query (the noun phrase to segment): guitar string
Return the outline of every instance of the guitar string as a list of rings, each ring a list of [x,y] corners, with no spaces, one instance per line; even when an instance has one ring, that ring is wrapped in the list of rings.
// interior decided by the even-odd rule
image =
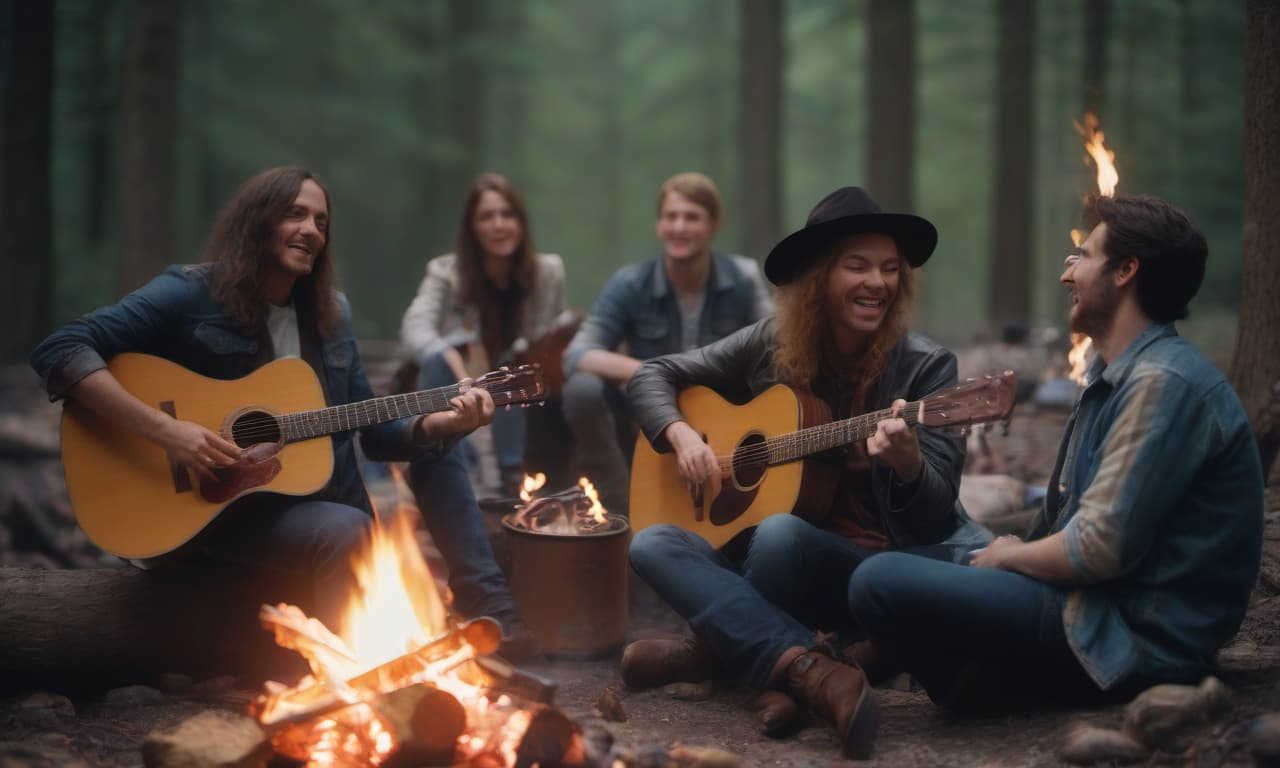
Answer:
[[[312,410],[278,415],[266,414],[257,420],[265,423],[248,428],[238,433],[237,438],[251,440],[264,439],[294,427],[304,428],[331,422],[342,423],[343,417],[341,412],[347,412],[346,423],[358,421],[361,416],[368,418],[372,416],[375,420],[367,423],[372,424],[418,414],[436,408],[436,412],[442,412],[449,401],[462,392],[456,384],[440,388],[369,399],[358,402]],[[508,395],[525,389],[519,385],[508,387],[501,386],[483,387],[493,395]],[[402,405],[410,411],[403,416],[395,415],[383,418],[383,412],[390,414],[393,408],[398,415]],[[420,408],[424,399],[428,404],[425,410],[414,411],[415,407]],[[506,402],[496,407],[503,407],[516,403]],[[347,427],[335,431],[344,431],[358,427]],[[410,405],[409,398],[416,400],[416,405]]]
[[[892,417],[892,410],[887,409],[848,419],[817,426],[766,439],[763,443],[737,449],[732,454],[715,456],[722,472],[767,461],[773,449],[783,452],[789,449],[805,448],[807,452],[814,451],[811,446],[825,439],[836,438],[838,442],[828,447],[835,447],[839,444],[858,437],[857,432]],[[913,425],[918,424],[919,402],[904,406],[904,420]],[[954,406],[942,404],[936,405],[925,404],[925,413],[934,414],[957,410]],[[963,426],[963,424],[949,424],[948,426]]]

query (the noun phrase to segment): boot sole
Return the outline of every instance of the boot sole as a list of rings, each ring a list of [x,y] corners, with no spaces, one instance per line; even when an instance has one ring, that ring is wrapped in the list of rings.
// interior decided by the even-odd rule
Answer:
[[[853,760],[867,760],[872,756],[878,731],[880,715],[878,701],[869,683],[864,685],[862,694],[854,714],[843,735],[844,755]]]

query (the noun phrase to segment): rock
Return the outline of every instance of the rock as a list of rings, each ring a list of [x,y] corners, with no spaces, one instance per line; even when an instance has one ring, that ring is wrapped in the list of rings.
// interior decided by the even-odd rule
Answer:
[[[1113,764],[1132,764],[1145,760],[1151,752],[1143,745],[1132,737],[1118,730],[1102,728],[1078,722],[1069,732],[1058,757],[1065,762],[1080,765]]]
[[[603,719],[610,722],[626,722],[628,718],[621,701],[619,690],[613,686],[607,686],[593,704]]]
[[[1280,713],[1270,713],[1244,723],[1242,727],[1242,740],[1261,766],[1280,765]]]
[[[1186,749],[1204,728],[1213,723],[1231,707],[1231,692],[1216,677],[1206,677],[1198,687],[1168,684],[1155,686],[1138,695],[1125,709],[1124,731],[1150,748],[1176,753]]]
[[[721,749],[701,747],[688,747],[677,745],[670,750],[669,756],[676,766],[680,768],[746,768],[746,763],[736,755]]]
[[[24,710],[39,709],[45,709],[55,711],[58,715],[68,718],[76,718],[76,711],[74,705],[70,699],[62,695],[45,692],[37,692],[28,695],[22,699],[19,706]]]
[[[250,717],[223,710],[208,710],[190,718],[168,730],[151,732],[142,745],[143,764],[147,768],[265,768],[272,757],[270,740],[258,723]]]
[[[1022,533],[1026,531],[1036,510],[1026,506],[1026,484],[1012,476],[995,474],[972,474],[962,476],[959,497],[971,519],[998,535],[1006,533]]]

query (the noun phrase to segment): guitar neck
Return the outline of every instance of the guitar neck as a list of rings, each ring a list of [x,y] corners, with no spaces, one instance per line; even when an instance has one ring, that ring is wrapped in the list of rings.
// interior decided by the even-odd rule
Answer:
[[[845,419],[807,428],[768,439],[768,465],[776,465],[791,462],[809,455],[866,439],[874,434],[878,423],[894,417],[892,409],[884,409]],[[909,426],[915,426],[919,421],[919,414],[922,408],[922,401],[907,403],[898,414]]]
[[[294,442],[382,423],[405,417],[451,410],[450,401],[462,393],[460,386],[455,384],[439,388],[374,398],[354,403],[282,415],[278,417],[286,442]],[[514,401],[509,392],[490,390],[496,406],[500,407]]]

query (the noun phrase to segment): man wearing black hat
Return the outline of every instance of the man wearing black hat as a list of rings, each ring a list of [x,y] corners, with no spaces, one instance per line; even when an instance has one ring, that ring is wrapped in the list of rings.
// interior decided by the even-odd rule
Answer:
[[[814,630],[839,631],[852,626],[845,592],[850,575],[865,558],[888,549],[911,550],[956,560],[987,537],[968,521],[956,498],[965,451],[954,438],[912,430],[902,419],[889,419],[868,440],[820,456],[838,467],[838,487],[828,509],[780,510],[756,527],[744,547],[738,539],[719,552],[697,534],[672,525],[651,526],[635,535],[629,555],[634,569],[691,624],[692,638],[640,640],[627,647],[621,663],[624,683],[637,689],[728,674],[762,691],[756,706],[765,734],[784,735],[802,724],[804,707],[836,726],[846,756],[865,759],[871,752],[878,724],[876,700],[861,670],[818,650]],[[715,455],[678,409],[677,394],[686,387],[704,384],[734,402],[744,402],[779,382],[814,393],[838,419],[920,398],[957,382],[955,355],[903,326],[914,288],[914,270],[930,258],[937,241],[936,229],[915,215],[883,212],[863,189],[846,186],[827,196],[812,210],[805,227],[781,241],[768,256],[764,273],[778,286],[776,314],[705,348],[650,360],[631,379],[627,395],[643,431],[657,449],[675,451],[682,478],[709,502],[720,492],[721,472]]]

